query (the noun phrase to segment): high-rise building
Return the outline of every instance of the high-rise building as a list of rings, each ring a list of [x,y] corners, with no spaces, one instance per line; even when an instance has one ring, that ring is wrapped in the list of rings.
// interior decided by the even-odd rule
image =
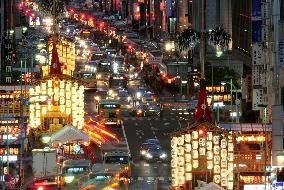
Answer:
[[[232,13],[233,11],[232,18],[232,34],[233,48],[250,57],[251,51],[251,6],[252,0],[232,0]]]
[[[13,81],[12,75],[14,60],[14,54],[15,56],[14,48],[15,24],[14,20],[15,21],[14,17],[16,8],[15,0],[7,0],[3,1],[0,1],[0,9],[1,19],[0,23],[1,31],[1,78],[0,76],[1,83],[11,84]]]

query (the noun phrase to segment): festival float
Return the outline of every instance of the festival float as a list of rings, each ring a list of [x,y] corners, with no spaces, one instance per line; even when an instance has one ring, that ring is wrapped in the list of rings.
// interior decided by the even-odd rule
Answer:
[[[201,79],[198,106],[195,117],[195,121],[187,127],[172,134],[171,143],[171,172],[172,182],[171,189],[186,189],[188,190],[197,188],[201,183],[205,184],[204,189],[212,188],[213,185],[215,189],[225,189],[230,190],[234,189],[234,135],[212,123],[211,116],[208,106],[206,92],[205,81]]]

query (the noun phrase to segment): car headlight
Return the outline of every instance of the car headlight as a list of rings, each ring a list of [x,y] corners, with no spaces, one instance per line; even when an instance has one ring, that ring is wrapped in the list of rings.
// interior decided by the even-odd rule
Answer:
[[[149,153],[147,153],[146,155],[147,156],[145,157],[150,159],[154,157]]]
[[[65,182],[68,183],[72,183],[75,177],[73,176],[65,176],[64,179]]]
[[[144,151],[143,149],[140,153],[142,154],[140,155],[145,155],[146,153],[145,149]]]
[[[139,91],[138,93],[137,91],[136,96],[139,100],[140,99],[142,95]]]
[[[95,96],[95,98],[93,98],[97,101],[100,101],[100,97],[99,96]]]
[[[100,73],[99,75],[98,73],[97,78],[100,79],[101,77]]]
[[[164,159],[168,156],[167,155],[166,153],[162,153],[160,156],[160,158]]]
[[[140,109],[136,112],[139,114],[143,113],[142,112],[142,110]]]
[[[128,95],[127,100],[130,101],[131,99],[130,95],[129,97]]]

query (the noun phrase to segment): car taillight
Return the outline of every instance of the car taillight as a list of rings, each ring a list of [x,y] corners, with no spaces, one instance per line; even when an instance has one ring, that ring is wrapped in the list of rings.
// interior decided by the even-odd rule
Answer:
[[[129,169],[127,165],[124,169],[126,171],[130,170]]]
[[[40,186],[36,189],[39,190],[44,190],[44,187],[42,186]]]

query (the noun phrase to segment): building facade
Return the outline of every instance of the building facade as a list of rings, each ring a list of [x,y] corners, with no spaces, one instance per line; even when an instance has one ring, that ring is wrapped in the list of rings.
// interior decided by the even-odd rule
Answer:
[[[6,84],[10,84],[14,81],[12,76],[15,53],[14,51],[15,27],[15,21],[14,17],[16,8],[16,5],[14,0],[6,0],[0,2],[0,6],[1,22],[0,20],[1,32],[2,36],[1,37],[1,73],[0,82]]]

